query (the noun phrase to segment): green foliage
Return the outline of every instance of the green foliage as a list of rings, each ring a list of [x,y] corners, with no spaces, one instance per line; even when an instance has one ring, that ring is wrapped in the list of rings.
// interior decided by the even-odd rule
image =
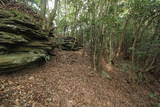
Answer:
[[[149,97],[153,98],[158,96],[156,92],[152,93],[149,93]]]
[[[106,57],[106,58],[110,64],[114,59],[118,59],[120,57],[128,57],[128,60],[132,62],[132,65],[137,69],[132,69],[127,65],[123,65],[124,71],[129,71],[126,69],[131,69],[135,71],[139,71],[140,70],[146,72],[159,72],[160,54],[159,46],[160,42],[160,0],[59,0],[56,9],[51,15],[53,20],[49,20],[51,23],[54,19],[54,24],[58,26],[56,31],[57,35],[70,36],[74,36],[82,41],[83,46],[90,47],[92,55],[93,64],[96,69],[102,57]],[[39,4],[40,0],[32,0],[30,1],[36,3],[34,4]],[[142,76],[141,74],[136,74],[140,79]],[[49,12],[49,8],[46,11],[47,15]]]
[[[137,71],[141,69],[145,70],[160,62],[156,59],[159,57],[159,43],[160,45],[159,37],[160,39],[159,30],[160,26],[158,26],[160,21],[159,20],[160,16],[159,12],[160,2],[159,0],[125,0],[127,1],[121,0],[109,1],[103,0],[99,1],[95,0],[90,1],[86,0],[79,0],[75,1],[67,0],[68,1],[61,4],[62,8],[66,7],[64,11],[59,11],[59,14],[66,13],[58,18],[57,22],[60,25],[59,30],[61,32],[71,32],[67,34],[77,35],[77,37],[79,32],[84,40],[84,45],[89,44],[91,48],[93,55],[93,61],[98,62],[101,55],[105,54],[105,57],[109,58],[109,62],[115,58],[119,48],[120,48],[120,53],[123,53],[124,56],[130,56],[131,59],[134,65],[132,66],[136,66],[140,64],[144,65],[133,70]],[[129,71],[126,69],[133,69],[124,64],[123,66],[124,71]],[[140,74],[136,75],[140,78],[143,76]],[[154,70],[154,66],[153,69],[150,69],[151,71]],[[64,30],[65,27],[68,30]],[[156,60],[154,62],[154,57]],[[62,10],[64,9],[59,9]]]

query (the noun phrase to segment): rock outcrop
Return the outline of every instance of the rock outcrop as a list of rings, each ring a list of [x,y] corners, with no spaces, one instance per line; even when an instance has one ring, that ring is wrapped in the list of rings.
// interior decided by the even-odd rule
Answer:
[[[82,46],[79,45],[78,40],[74,37],[66,36],[68,37],[60,37],[56,38],[56,42],[58,47],[59,48],[63,50],[70,51],[75,51],[79,50]]]
[[[28,15],[18,11],[14,10],[6,11],[8,10],[0,9],[0,73],[5,72],[18,70],[23,68],[27,66],[35,63],[44,61],[48,59],[49,59],[49,53],[55,46],[55,44],[52,37],[48,36],[49,35],[48,32],[42,30],[42,29],[39,22],[34,22],[30,15],[29,17]]]

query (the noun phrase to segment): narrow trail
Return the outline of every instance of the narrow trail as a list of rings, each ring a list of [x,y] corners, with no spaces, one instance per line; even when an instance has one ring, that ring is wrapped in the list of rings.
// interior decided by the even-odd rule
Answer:
[[[1,83],[0,92],[0,106],[5,107],[15,107],[16,104],[19,107],[151,107],[151,103],[155,103],[148,96],[147,98],[148,90],[143,87],[137,87],[129,84],[125,78],[119,78],[124,76],[123,72],[113,71],[111,75],[114,75],[111,81],[107,78],[103,77],[97,73],[92,71],[93,70],[90,65],[89,56],[82,56],[82,50],[75,52],[71,52],[61,51],[57,53],[58,55],[51,60],[51,61],[44,65],[30,70],[24,70],[24,71],[6,75],[0,75],[0,85]]]

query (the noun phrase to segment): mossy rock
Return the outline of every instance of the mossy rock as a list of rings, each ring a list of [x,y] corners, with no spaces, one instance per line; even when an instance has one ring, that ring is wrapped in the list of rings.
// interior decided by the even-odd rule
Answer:
[[[7,18],[9,19],[2,19],[0,23],[2,24],[6,24],[15,25],[27,27],[31,29],[37,30],[41,30],[41,29],[40,25],[37,25],[27,21],[26,22],[22,20],[19,20],[15,18],[9,18],[11,19]]]
[[[18,46],[20,47],[17,47],[10,49],[10,52],[14,53],[19,52],[28,52],[39,53],[43,52],[41,53],[45,53],[45,51],[41,49],[30,47],[22,46]]]
[[[16,35],[12,33],[2,32],[0,32],[0,43],[12,44],[23,43],[28,43],[28,39],[27,41],[23,36],[19,35]]]
[[[15,16],[10,12],[5,10],[0,10],[0,19],[3,18],[7,18]]]
[[[54,47],[55,46],[54,41],[53,39],[48,36],[49,32],[42,30],[41,25],[40,27],[40,22],[33,22],[32,17],[26,14],[21,13],[23,12],[14,11],[16,10],[10,11],[0,9],[0,56],[0,73],[5,72],[15,71],[20,69],[24,68],[29,65],[35,64],[38,62],[44,61],[44,60],[48,59],[49,53]]]
[[[0,45],[0,55],[3,54],[7,53],[8,49],[6,46]]]
[[[16,53],[12,54],[0,55],[0,60],[1,58],[0,63],[0,73],[12,71],[17,70],[23,68],[28,65],[29,65],[34,62],[46,60],[45,59],[46,54],[44,53],[37,53],[29,52],[27,53]]]
[[[13,33],[19,35],[25,35],[26,37],[31,39],[32,40],[48,40],[47,33],[45,32],[39,31],[41,30],[36,30],[23,26],[8,24],[0,24],[0,31],[11,33]]]

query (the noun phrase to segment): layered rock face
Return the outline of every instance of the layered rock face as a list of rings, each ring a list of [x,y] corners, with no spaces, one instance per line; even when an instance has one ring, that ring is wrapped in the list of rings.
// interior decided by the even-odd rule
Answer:
[[[82,46],[79,45],[78,40],[74,37],[66,36],[68,37],[60,37],[56,38],[56,42],[58,47],[63,50],[68,51],[75,51],[79,50]]]
[[[39,62],[37,63],[47,60],[49,57],[49,52],[55,47],[55,43],[53,41],[52,37],[50,37],[48,36],[48,32],[43,31],[41,27],[39,22],[34,22],[34,20],[29,16],[23,13],[13,10],[8,11],[3,9],[0,9],[0,73],[5,72],[18,70],[23,68],[27,66]]]

